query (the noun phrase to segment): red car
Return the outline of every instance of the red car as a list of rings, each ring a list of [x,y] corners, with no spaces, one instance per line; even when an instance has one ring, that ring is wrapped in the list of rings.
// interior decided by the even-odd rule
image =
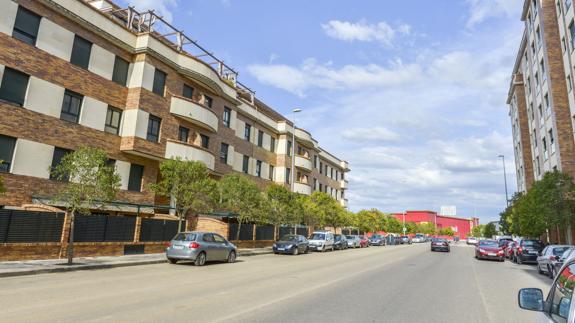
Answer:
[[[502,247],[500,247],[498,242],[494,240],[480,240],[475,249],[475,259],[492,259],[501,261],[504,261],[505,257],[504,251]]]
[[[369,241],[367,237],[363,235],[358,236],[360,237],[360,246],[361,248],[368,247],[369,247]]]

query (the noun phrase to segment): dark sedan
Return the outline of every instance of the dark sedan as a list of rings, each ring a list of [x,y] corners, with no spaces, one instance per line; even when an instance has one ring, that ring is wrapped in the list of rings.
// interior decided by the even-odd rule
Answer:
[[[564,253],[566,251],[572,247],[568,245],[550,245],[545,247],[541,253],[537,258],[537,268],[539,274],[547,274],[550,278],[554,279],[556,272],[556,268],[555,264]]]
[[[385,238],[383,235],[377,234],[373,234],[369,239],[369,245],[372,246],[384,246],[385,244]]]
[[[504,251],[502,247],[500,247],[498,242],[494,240],[480,240],[475,249],[475,259],[491,259],[500,261],[504,261]]]
[[[334,237],[334,248],[337,250],[344,250],[348,248],[348,245],[346,236],[341,234],[335,234]]]
[[[526,262],[537,262],[537,258],[540,252],[543,250],[544,246],[540,240],[536,239],[523,239],[519,241],[514,249],[513,261],[519,264]]]
[[[301,253],[308,253],[309,249],[309,242],[304,236],[298,235],[289,234],[284,236],[279,240],[273,244],[273,252],[276,254],[280,253],[297,255]]]
[[[431,242],[431,251],[441,251],[450,252],[450,248],[449,244],[447,240],[442,238],[433,238]]]

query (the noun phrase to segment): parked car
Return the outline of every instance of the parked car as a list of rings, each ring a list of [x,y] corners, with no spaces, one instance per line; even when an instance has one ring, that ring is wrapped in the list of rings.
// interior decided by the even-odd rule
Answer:
[[[360,237],[359,235],[360,241],[360,246],[361,248],[368,247],[370,246],[369,241],[369,240],[366,235],[361,235]]]
[[[359,236],[357,235],[346,235],[348,246],[350,248],[356,248],[361,247],[361,240]]]
[[[563,252],[563,254],[556,260],[554,264],[555,268],[555,272],[559,272],[561,267],[563,266],[563,264],[570,260],[570,259],[575,257],[575,247],[571,246],[570,248]]]
[[[377,234],[373,234],[369,239],[369,245],[372,246],[383,246],[387,243],[385,243],[385,238],[383,235]]]
[[[518,302],[520,308],[533,311],[540,312],[536,320],[538,322],[567,322],[571,323],[575,322],[575,308],[573,305],[574,299],[573,299],[575,283],[575,258],[570,258],[560,269],[554,280],[547,297],[545,299],[541,289],[537,288],[523,288],[518,293]]]
[[[425,236],[422,234],[416,234],[414,238],[412,240],[413,243],[422,243],[426,241]]]
[[[180,232],[170,242],[166,250],[166,256],[169,263],[174,264],[181,260],[192,260],[196,266],[202,266],[208,261],[225,261],[231,263],[235,262],[237,255],[237,247],[217,233],[207,232]]]
[[[478,241],[479,240],[475,237],[467,237],[466,243],[469,245],[477,245]]]
[[[495,260],[504,261],[504,250],[500,247],[498,242],[494,240],[480,240],[475,249],[475,259],[491,259]]]
[[[304,236],[300,235],[289,234],[284,236],[273,244],[273,251],[275,255],[280,253],[297,255],[301,253],[309,253],[309,242]]]
[[[555,264],[565,251],[573,247],[569,245],[549,245],[543,249],[541,253],[537,258],[537,269],[539,274],[547,274],[550,278],[554,278],[556,273],[556,268]]]
[[[506,250],[509,243],[510,242],[514,241],[513,240],[512,238],[504,237],[498,239],[499,246],[504,250],[504,254]]]
[[[400,239],[400,243],[403,244],[412,244],[412,241],[410,237],[408,236],[401,236]]]
[[[449,244],[447,240],[442,238],[433,238],[431,242],[431,251],[443,251],[450,252],[450,248]]]
[[[514,241],[509,241],[507,244],[506,248],[504,252],[505,252],[505,257],[508,259],[512,259],[512,258],[514,254],[514,250],[517,243]]]
[[[327,231],[317,231],[312,233],[308,240],[309,242],[309,249],[324,252],[328,250],[334,251],[334,233]]]
[[[335,234],[334,237],[334,249],[339,250],[344,250],[348,248],[348,245],[346,236],[341,234]]]
[[[513,261],[516,263],[520,264],[524,262],[537,262],[537,258],[539,254],[543,249],[544,247],[543,243],[539,240],[535,239],[522,239],[518,241],[516,246],[514,250]]]

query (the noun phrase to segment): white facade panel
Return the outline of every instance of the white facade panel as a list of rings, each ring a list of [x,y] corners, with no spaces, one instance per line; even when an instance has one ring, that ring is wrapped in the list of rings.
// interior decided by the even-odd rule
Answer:
[[[59,86],[35,77],[31,76],[29,80],[29,85],[24,107],[30,110],[38,112],[47,115],[59,118],[61,111],[65,89]]]
[[[167,142],[166,149],[165,158],[174,158],[179,157],[184,160],[189,160],[200,161],[205,164],[208,169],[214,170],[215,163],[215,159],[213,155],[206,151],[199,148],[193,147],[189,145],[181,144],[173,142]]]
[[[16,144],[12,169],[12,173],[20,175],[30,176],[47,179],[50,177],[50,173],[49,169],[53,160],[54,147],[49,145],[44,144],[23,139],[18,139]]]
[[[84,97],[83,104],[80,117],[80,124],[95,129],[99,130],[104,131],[108,105],[105,103],[90,97]]]
[[[117,160],[115,164],[115,169],[119,176],[120,176],[121,182],[120,188],[123,190],[127,190],[128,188],[130,170],[131,164],[128,162]]]
[[[123,111],[122,136],[127,137],[134,137],[146,138],[147,130],[147,126],[150,114],[140,109],[132,109]]]
[[[113,79],[112,78],[115,59],[115,55],[109,51],[93,43],[92,47],[88,69],[93,72],[109,80]]]
[[[67,61],[70,60],[75,34],[68,30],[45,18],[41,19],[41,20],[38,32],[38,36],[36,46],[41,49],[55,56]]]
[[[2,8],[2,13],[0,16],[0,32],[10,35],[12,35],[12,33],[17,13],[18,8],[18,4],[11,0],[0,0],[0,8]]]

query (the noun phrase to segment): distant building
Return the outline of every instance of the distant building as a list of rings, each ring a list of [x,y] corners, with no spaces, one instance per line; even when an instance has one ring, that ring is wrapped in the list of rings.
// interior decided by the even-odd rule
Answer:
[[[451,227],[455,233],[454,236],[463,238],[469,235],[473,228],[479,224],[479,218],[463,218],[450,216],[440,215],[432,211],[407,211],[404,213],[395,213],[392,215],[401,222],[429,223],[434,223],[436,228],[439,230],[444,228]]]

